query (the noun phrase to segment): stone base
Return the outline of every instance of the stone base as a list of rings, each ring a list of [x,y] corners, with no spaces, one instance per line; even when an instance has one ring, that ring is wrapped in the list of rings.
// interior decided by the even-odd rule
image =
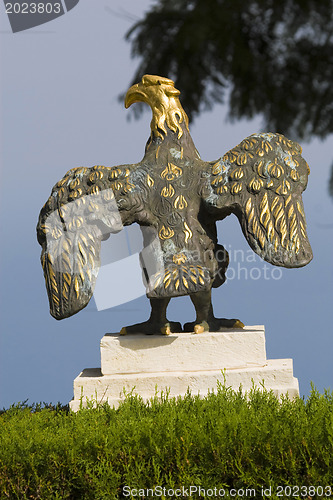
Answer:
[[[141,396],[145,401],[159,393],[168,391],[170,397],[177,396],[184,396],[189,389],[193,395],[205,396],[209,391],[216,391],[219,382],[237,390],[241,385],[244,391],[248,391],[254,386],[274,391],[277,397],[286,393],[292,398],[299,395],[298,381],[293,375],[292,359],[266,360],[265,334],[263,325],[237,329],[199,334],[189,333],[172,334],[168,336],[129,335],[125,336],[106,334],[101,341],[101,368],[84,369],[74,381],[74,398],[70,403],[71,410],[77,411],[81,405],[86,406],[87,400],[102,403],[106,402],[115,407],[125,398],[125,394],[132,392]]]

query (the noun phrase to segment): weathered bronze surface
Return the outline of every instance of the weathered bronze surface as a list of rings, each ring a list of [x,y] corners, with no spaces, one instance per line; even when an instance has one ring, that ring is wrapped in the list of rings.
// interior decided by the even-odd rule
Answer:
[[[216,161],[206,162],[201,159],[189,133],[187,116],[179,101],[180,92],[175,88],[172,80],[156,76],[145,75],[141,82],[128,90],[125,100],[125,107],[139,101],[149,104],[152,110],[151,134],[142,161],[136,164],[107,167],[101,166],[73,168],[55,186],[50,197],[41,211],[37,228],[38,240],[42,247],[41,259],[49,298],[51,314],[58,320],[76,313],[87,305],[92,295],[100,263],[99,256],[101,241],[122,228],[135,222],[141,226],[145,246],[153,249],[148,260],[143,258],[143,268],[147,283],[147,295],[150,299],[152,308],[150,319],[144,323],[124,328],[122,332],[168,333],[181,330],[181,324],[167,321],[166,310],[171,297],[189,294],[197,313],[196,322],[185,324],[184,331],[217,331],[222,327],[243,327],[239,320],[218,319],[214,317],[211,302],[211,288],[220,286],[225,280],[225,274],[228,264],[228,253],[217,241],[216,223],[232,213],[237,216],[247,242],[258,255],[271,264],[290,268],[304,266],[313,258],[306,232],[306,224],[301,194],[306,187],[309,168],[302,156],[300,145],[279,134],[261,133],[251,135]]]

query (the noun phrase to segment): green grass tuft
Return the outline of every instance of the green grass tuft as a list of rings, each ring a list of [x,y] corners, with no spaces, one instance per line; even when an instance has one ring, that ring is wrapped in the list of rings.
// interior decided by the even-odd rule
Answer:
[[[261,487],[271,487],[274,493],[278,486],[292,485],[305,486],[333,486],[333,393],[328,391],[321,395],[314,388],[308,399],[289,400],[286,396],[279,401],[271,392],[254,390],[245,396],[241,390],[237,392],[220,385],[216,391],[201,399],[188,393],[184,398],[170,398],[167,392],[146,403],[139,397],[129,395],[117,410],[101,404],[96,408],[82,409],[76,414],[70,411],[67,406],[39,404],[30,406],[27,402],[15,405],[0,414],[0,499],[87,499],[100,500],[138,497],[124,496],[124,485],[140,490],[157,486],[173,489],[195,485],[205,489],[255,488],[257,492],[255,498],[261,498]],[[278,498],[273,492],[271,498]],[[200,498],[196,495],[187,498]]]

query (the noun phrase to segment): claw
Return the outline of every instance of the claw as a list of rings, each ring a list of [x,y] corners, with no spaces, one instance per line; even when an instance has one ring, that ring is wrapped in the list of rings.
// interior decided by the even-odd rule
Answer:
[[[171,330],[170,325],[167,325],[163,326],[160,330],[163,335],[169,335],[171,334]]]
[[[234,328],[244,328],[245,325],[240,321],[241,320],[236,319],[234,324],[233,327]]]
[[[206,331],[208,332],[209,330],[209,326],[207,322],[205,321],[203,321],[203,322],[194,326],[194,333],[197,334],[202,333]]]
[[[195,325],[194,329],[194,333],[197,334],[202,333],[204,332],[204,328],[200,325]]]

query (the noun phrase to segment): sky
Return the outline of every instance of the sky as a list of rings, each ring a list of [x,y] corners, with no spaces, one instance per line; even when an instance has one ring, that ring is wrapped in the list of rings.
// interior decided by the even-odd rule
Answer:
[[[2,5],[0,24],[1,50],[0,66],[1,118],[0,222],[1,226],[0,375],[0,408],[22,401],[37,402],[68,403],[73,395],[73,379],[85,368],[100,366],[99,342],[104,333],[120,331],[121,327],[146,320],[151,309],[143,291],[137,253],[140,249],[140,234],[134,225],[103,243],[101,269],[97,285],[104,294],[104,301],[96,296],[83,311],[68,319],[57,321],[50,316],[35,229],[39,213],[53,186],[70,168],[97,164],[110,166],[141,161],[149,134],[150,112],[145,113],[139,120],[128,119],[130,114],[118,100],[118,95],[128,89],[138,61],[130,57],[130,44],[124,40],[125,33],[152,3],[148,0],[80,1],[77,6],[64,15],[44,25],[13,34]],[[333,275],[332,252],[333,235],[332,204],[327,187],[333,155],[333,140],[331,135],[326,141],[315,140],[303,145],[303,154],[311,168],[308,187],[303,196],[310,240],[315,258],[306,268],[289,270],[267,265],[250,250],[243,236],[237,219],[231,216],[218,224],[219,241],[230,253],[230,263],[227,283],[213,292],[213,304],[217,316],[241,319],[247,325],[265,324],[268,359],[293,358],[295,375],[299,380],[301,396],[307,396],[312,382],[319,391],[333,387],[332,355],[333,351],[332,319]],[[226,120],[227,108],[217,104],[212,111],[202,113],[190,127],[195,144],[204,160],[215,160],[250,134],[263,130],[261,119],[231,123]],[[183,323],[194,320],[194,310],[189,297],[173,298],[168,309],[169,319]],[[136,278],[131,281],[125,270],[129,262]],[[113,271],[117,268],[122,277],[121,281]]]

